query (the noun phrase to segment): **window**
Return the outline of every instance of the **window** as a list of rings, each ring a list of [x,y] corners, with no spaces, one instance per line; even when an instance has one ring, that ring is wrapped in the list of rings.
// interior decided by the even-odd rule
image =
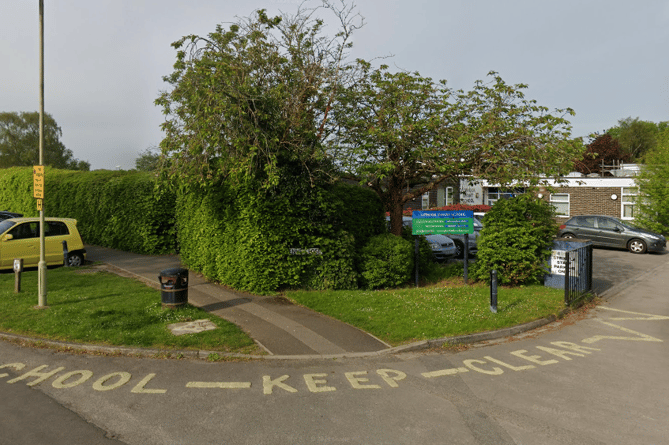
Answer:
[[[622,215],[622,219],[630,220],[634,218],[634,210],[635,200],[638,193],[638,187],[623,187],[621,195],[621,203],[622,207],[621,211]]]
[[[429,191],[428,193],[424,193],[422,196],[422,210],[426,210],[429,209]]]
[[[45,236],[51,236],[68,235],[69,233],[68,229],[65,223],[57,221],[48,221],[46,227],[45,232]]]
[[[508,199],[525,193],[525,188],[507,189],[493,187],[489,187],[487,191],[487,204],[491,206],[499,199]]]
[[[445,205],[453,205],[454,197],[453,191],[453,187],[446,187],[445,190]]]
[[[9,231],[9,234],[11,234],[15,240],[22,239],[34,238],[39,237],[39,222],[26,222],[28,223],[23,223],[16,226]]]
[[[562,194],[550,194],[550,201],[551,205],[555,208],[556,214],[558,216],[566,217],[569,216],[569,194],[564,193]]]

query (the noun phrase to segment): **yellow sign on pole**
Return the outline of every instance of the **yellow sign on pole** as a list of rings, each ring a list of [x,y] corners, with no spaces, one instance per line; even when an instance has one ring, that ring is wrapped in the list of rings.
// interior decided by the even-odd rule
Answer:
[[[43,209],[43,200],[41,199],[37,199],[37,209],[38,211],[42,211]]]
[[[33,169],[34,196],[34,198],[40,199],[40,200],[44,198],[44,166],[34,166]]]

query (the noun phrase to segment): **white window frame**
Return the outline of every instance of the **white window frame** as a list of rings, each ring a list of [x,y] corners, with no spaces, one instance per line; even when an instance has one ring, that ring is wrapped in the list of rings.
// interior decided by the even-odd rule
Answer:
[[[445,187],[445,205],[448,206],[453,205],[454,201],[454,196],[453,187],[448,186],[450,187]]]
[[[636,198],[638,195],[638,187],[635,186],[631,187],[621,187],[621,220],[633,220],[635,211],[636,203]],[[631,207],[631,212],[632,216],[626,216],[625,211],[625,207]]]
[[[429,210],[429,192],[427,192],[422,195],[422,204],[421,209],[424,210]]]
[[[556,212],[556,216],[561,217],[570,217],[570,194],[566,193],[556,193],[554,194],[550,194],[550,204],[554,207]],[[566,212],[561,214],[558,207],[556,204],[562,204],[562,205],[566,204]],[[564,199],[566,196],[566,200]]]

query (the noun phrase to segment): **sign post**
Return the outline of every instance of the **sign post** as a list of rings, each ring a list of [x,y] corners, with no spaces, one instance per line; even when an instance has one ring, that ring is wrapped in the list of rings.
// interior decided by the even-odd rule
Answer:
[[[464,280],[466,285],[468,280],[468,257],[469,243],[468,236],[474,233],[473,211],[469,210],[457,210],[453,211],[413,211],[412,216],[412,235],[419,235],[442,234],[444,235],[455,234],[464,234],[465,239],[464,252]]]

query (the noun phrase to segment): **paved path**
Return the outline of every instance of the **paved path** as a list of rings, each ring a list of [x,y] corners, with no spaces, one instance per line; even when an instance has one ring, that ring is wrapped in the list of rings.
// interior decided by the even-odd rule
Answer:
[[[367,333],[349,325],[303,307],[298,306],[281,297],[263,297],[231,290],[222,286],[208,282],[202,276],[191,271],[189,275],[188,298],[190,303],[229,321],[235,324],[245,331],[262,347],[270,354],[283,356],[324,355],[338,355],[348,353],[368,353],[386,349],[391,347]],[[182,266],[177,255],[149,256],[134,254],[96,246],[86,246],[88,260],[106,263],[135,276],[150,285],[159,289],[158,275],[162,270]]]

